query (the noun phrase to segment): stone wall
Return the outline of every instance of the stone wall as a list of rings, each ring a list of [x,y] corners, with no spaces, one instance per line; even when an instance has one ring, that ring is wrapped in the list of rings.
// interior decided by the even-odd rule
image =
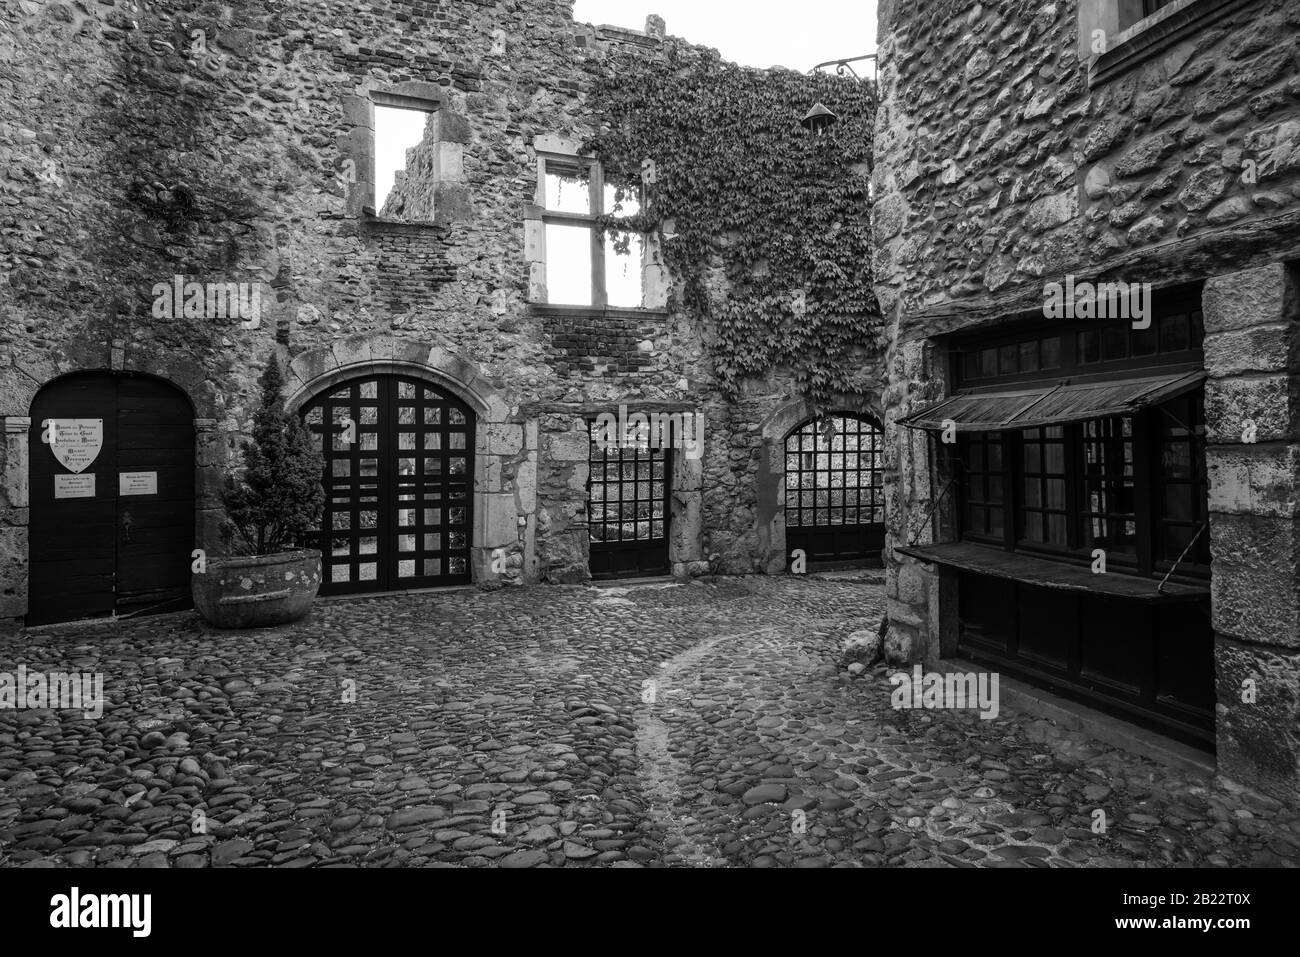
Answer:
[[[946,358],[931,339],[936,335],[1042,314],[1044,285],[1065,278],[1150,282],[1157,288],[1204,280],[1214,609],[1219,671],[1219,755],[1223,772],[1292,800],[1300,790],[1300,752],[1293,732],[1297,718],[1297,554],[1293,544],[1296,463],[1292,417],[1297,393],[1293,261],[1300,257],[1300,6],[1288,0],[1179,1],[1171,16],[1212,13],[1189,29],[1148,32],[1158,41],[1122,71],[1105,70],[1126,37],[1091,31],[1108,2],[1001,0],[979,4],[886,0],[880,6],[880,103],[877,119],[875,282],[891,333],[886,411],[894,478],[889,510],[891,655],[898,661],[931,660],[954,649],[956,600],[949,577],[891,551],[894,544],[948,540],[953,530],[951,502],[935,503],[947,476],[932,473],[928,437],[896,426],[898,418],[944,395]],[[1271,703],[1259,711],[1242,706],[1240,678],[1267,675]],[[1247,446],[1241,438],[1246,417],[1257,424],[1257,443]]]
[[[0,411],[9,437],[0,474],[25,474],[23,420],[38,389],[59,375],[78,370],[146,371],[177,384],[193,400],[200,423],[198,541],[213,548],[218,485],[250,427],[257,374],[272,353],[293,364],[298,402],[344,371],[398,368],[442,385],[481,410],[480,463],[476,575],[487,580],[497,548],[509,557],[508,581],[580,578],[585,483],[572,420],[536,410],[555,405],[580,412],[656,402],[709,411],[712,464],[749,456],[753,426],[767,412],[759,402],[730,406],[715,388],[710,335],[680,312],[671,289],[657,290],[650,310],[583,316],[531,304],[536,265],[525,237],[537,188],[537,139],[585,140],[599,129],[586,96],[618,50],[637,50],[649,70],[670,45],[692,51],[652,17],[648,33],[574,23],[569,0],[384,0],[359,7],[345,0],[234,0],[230,3],[6,0],[0,8]],[[436,183],[416,205],[433,219],[415,224],[382,219],[373,211],[372,102],[404,97],[429,107]],[[713,549],[729,568],[752,569],[754,486],[720,477],[703,508],[701,480],[684,477],[680,510],[688,523],[673,546],[679,571],[697,571]],[[200,282],[250,282],[263,294],[260,322],[154,317],[152,287],[177,275]],[[0,515],[2,617],[17,618],[25,605],[25,509],[21,495],[6,484]],[[768,393],[774,403],[791,385],[778,376]]]
[[[1088,64],[1078,58],[1079,4],[1014,0],[969,5],[900,0],[881,4],[881,107],[877,117],[875,282],[884,308],[913,316],[968,300],[983,306],[1072,271],[1085,275],[1138,264],[1141,251],[1234,227],[1239,231],[1300,210],[1300,9],[1285,0],[1261,0],[1236,5],[1232,12],[1119,76],[1090,88]]]

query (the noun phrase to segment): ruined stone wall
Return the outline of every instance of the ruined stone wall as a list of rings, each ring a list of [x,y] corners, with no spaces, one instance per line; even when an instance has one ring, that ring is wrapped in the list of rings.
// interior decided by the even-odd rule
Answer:
[[[430,371],[481,410],[484,514],[478,573],[495,547],[511,552],[510,578],[571,578],[585,548],[573,509],[584,494],[586,463],[544,468],[549,433],[527,409],[558,402],[578,416],[625,402],[670,402],[711,410],[709,436],[724,446],[744,423],[715,395],[709,335],[682,316],[671,293],[664,308],[623,318],[573,318],[531,308],[525,217],[537,188],[536,137],[559,136],[582,142],[598,130],[585,96],[618,49],[636,49],[650,68],[672,40],[653,19],[650,34],[574,23],[569,0],[390,0],[358,6],[346,0],[235,0],[227,3],[46,0],[3,0],[0,9],[0,410],[8,430],[21,433],[34,393],[62,373],[93,368],[149,372],[177,384],[194,402],[200,430],[200,542],[212,542],[219,483],[249,427],[257,374],[273,350],[294,361],[288,385],[299,392],[340,368],[363,371],[393,360]],[[420,96],[433,106],[441,181],[419,208],[433,208],[433,222],[388,222],[373,213],[370,96],[386,92]],[[152,288],[178,274],[198,282],[251,282],[263,292],[261,322],[153,317]],[[724,534],[689,528],[691,563],[720,548],[733,568],[755,568],[745,537],[730,527],[754,499],[754,489],[733,483],[715,513],[732,517]],[[8,490],[1,535],[9,563],[25,564],[25,490]],[[24,572],[8,568],[0,618],[22,614]],[[6,477],[27,472],[17,449],[3,463]]]
[[[1300,5],[1293,0],[1251,0],[1218,5],[1217,18],[1196,24],[1123,71],[1097,76],[1087,16],[1107,5],[1067,1],[999,0],[975,5],[889,0],[881,5],[881,101],[877,117],[875,281],[892,333],[886,415],[893,446],[889,543],[942,540],[945,506],[926,524],[938,495],[925,435],[896,427],[897,418],[943,395],[946,358],[929,337],[1041,313],[1044,284],[1074,273],[1081,279],[1122,279],[1162,286],[1205,280],[1204,300],[1214,609],[1219,673],[1219,758],[1224,773],[1291,799],[1300,791],[1300,749],[1294,736],[1300,681],[1300,587],[1292,538],[1297,505],[1295,398],[1299,385],[1292,261],[1300,257]],[[898,659],[931,658],[953,649],[955,598],[931,568],[894,554],[888,573],[893,652]],[[1246,674],[1269,675],[1270,711],[1242,710],[1239,685]],[[1269,425],[1246,443],[1245,421]]]

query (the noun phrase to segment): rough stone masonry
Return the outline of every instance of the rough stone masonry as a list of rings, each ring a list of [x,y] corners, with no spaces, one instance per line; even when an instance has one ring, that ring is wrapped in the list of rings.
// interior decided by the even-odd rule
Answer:
[[[1148,282],[1159,288],[1203,282],[1205,404],[1217,700],[1217,749],[1220,772],[1294,802],[1300,791],[1300,422],[1297,414],[1300,224],[1300,5],[1284,0],[1211,4],[1183,0],[1125,31],[1114,2],[997,0],[974,4],[890,0],[881,4],[880,104],[876,135],[875,276],[878,294],[893,331],[886,413],[898,467],[890,523],[891,544],[939,540],[957,521],[952,502],[936,501],[943,485],[930,482],[932,453],[924,434],[896,426],[905,414],[943,396],[945,358],[936,336],[997,326],[1040,309],[1044,284],[1069,276]],[[958,616],[954,577],[890,550],[890,620],[900,653],[920,661],[951,652]],[[1243,681],[1270,689],[1253,705],[1242,704]]]
[[[785,567],[777,483],[765,460],[790,428],[812,415],[780,371],[729,401],[715,389],[709,332],[688,322],[653,247],[646,252],[643,309],[554,310],[544,307],[545,257],[528,213],[538,188],[538,149],[575,152],[599,128],[586,97],[617,49],[638,50],[651,70],[670,47],[707,54],[665,34],[662,20],[652,16],[645,32],[575,23],[570,0],[389,0],[373,3],[240,0],[232,3],[23,0],[0,8],[0,315],[0,420],[0,619],[16,625],[27,610],[30,403],[42,387],[68,373],[89,370],[146,373],[178,386],[194,406],[197,432],[199,545],[215,548],[219,486],[249,428],[257,374],[273,349],[286,366],[293,409],[348,376],[400,371],[427,378],[466,401],[478,415],[472,564],[476,580],[488,580],[494,554],[508,582],[574,582],[588,578],[586,419],[626,404],[647,411],[707,414],[708,449],[701,462],[677,456],[672,477],[671,569],[678,576]],[[263,290],[260,322],[155,319],[147,291],[178,276],[201,282],[254,282]],[[426,138],[409,165],[429,178],[404,182],[387,209],[375,210],[374,108],[394,104],[432,113]],[[852,400],[865,413],[878,404],[871,394]]]

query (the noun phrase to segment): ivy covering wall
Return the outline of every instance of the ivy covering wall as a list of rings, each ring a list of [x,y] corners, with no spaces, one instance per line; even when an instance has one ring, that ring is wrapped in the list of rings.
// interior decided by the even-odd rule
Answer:
[[[859,394],[874,383],[863,373],[880,353],[880,315],[872,287],[869,181],[874,103],[873,85],[850,77],[745,68],[724,62],[714,51],[701,52],[674,45],[664,70],[645,71],[630,57],[597,85],[590,103],[608,124],[588,146],[602,161],[608,178],[635,185],[653,163],[644,212],[630,219],[608,216],[609,225],[662,234],[664,260],[679,285],[680,307],[714,331],[716,372],[723,387],[734,395],[742,381],[789,369],[806,397],[824,408],[834,393]],[[819,101],[839,116],[837,124],[818,136],[803,129],[799,120]],[[704,278],[717,269],[726,276],[725,293],[710,292]]]

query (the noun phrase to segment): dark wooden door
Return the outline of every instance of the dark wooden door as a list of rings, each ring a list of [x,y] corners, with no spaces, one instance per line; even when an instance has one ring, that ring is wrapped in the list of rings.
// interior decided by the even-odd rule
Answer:
[[[416,379],[386,375],[353,380],[338,386],[306,407],[303,416],[324,454],[326,503],[316,541],[324,560],[323,594],[362,594],[471,583],[470,555],[472,532],[475,418],[471,408],[454,396]]]
[[[591,425],[591,446],[589,486],[590,569],[594,579],[614,579],[667,575],[671,570],[669,548],[672,448],[621,448],[597,441],[598,429],[594,421]]]
[[[885,539],[883,466],[884,434],[870,419],[848,414],[835,414],[803,424],[788,436],[785,445],[787,554],[802,549],[808,563],[879,563]]]
[[[42,390],[32,405],[31,448],[31,496],[29,625],[94,617],[170,611],[190,606],[190,571],[194,541],[194,416],[187,398],[172,386],[150,377],[97,374],[71,375]],[[99,423],[103,441],[92,462],[79,473],[61,463],[46,440],[48,423]]]

